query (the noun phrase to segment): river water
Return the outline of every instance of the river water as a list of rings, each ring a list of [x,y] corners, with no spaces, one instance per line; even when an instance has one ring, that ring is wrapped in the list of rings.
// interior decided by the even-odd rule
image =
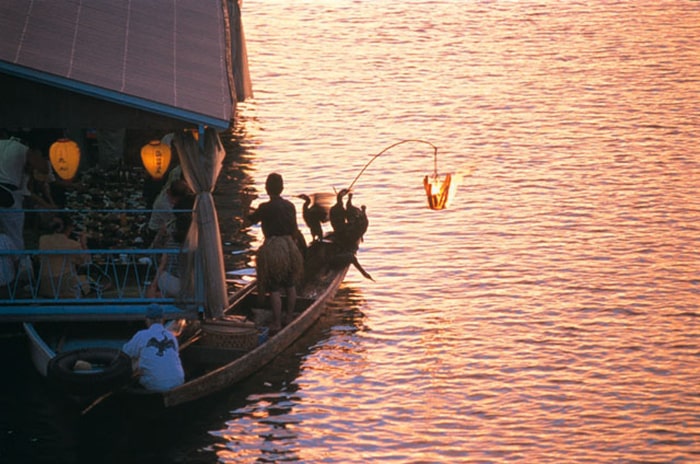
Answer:
[[[231,180],[262,192],[266,175],[274,170],[285,177],[285,196],[347,188],[372,155],[399,141],[418,138],[438,147],[438,173],[452,173],[459,185],[447,210],[428,210],[422,180],[434,167],[433,148],[422,142],[401,143],[376,159],[355,183],[354,203],[366,205],[371,222],[358,256],[375,281],[366,280],[353,268],[321,324],[277,362],[239,386],[139,436],[106,441],[100,428],[55,425],[56,412],[30,404],[29,432],[12,431],[32,445],[14,443],[9,456],[32,455],[30,449],[102,462],[191,462],[594,463],[700,463],[700,279],[697,272],[700,249],[700,3],[691,1],[581,2],[525,1],[451,1],[245,0],[243,13],[255,98],[239,106],[239,121],[218,193],[224,242],[234,242],[230,212],[238,200],[224,193]],[[250,245],[258,246],[260,232],[252,229]],[[7,386],[5,394],[32,395]],[[133,424],[116,429],[127,436]]]

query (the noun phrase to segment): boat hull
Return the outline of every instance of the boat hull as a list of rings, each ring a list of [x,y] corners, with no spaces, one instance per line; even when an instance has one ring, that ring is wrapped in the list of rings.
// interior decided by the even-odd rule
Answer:
[[[163,407],[170,407],[195,400],[219,391],[244,379],[268,364],[312,326],[318,319],[329,301],[334,297],[348,270],[347,266],[338,271],[326,289],[300,314],[290,323],[268,340],[240,357],[199,377],[190,380],[181,386],[160,394]]]
[[[36,369],[43,378],[47,376],[48,365],[50,361],[56,354],[56,352],[48,346],[42,337],[37,332],[33,324],[29,323],[23,323],[23,328],[27,336],[31,360]]]
[[[168,324],[169,328],[178,335],[180,342],[180,354],[186,374],[186,383],[167,392],[149,392],[132,382],[126,385],[117,385],[108,396],[115,396],[144,405],[167,408],[194,401],[225,389],[246,378],[268,364],[300,337],[318,320],[329,301],[333,299],[354,259],[354,250],[339,248],[331,243],[317,242],[309,248],[306,261],[304,285],[299,289],[294,319],[274,335],[268,337],[266,327],[256,327],[254,323],[246,319],[254,314],[261,300],[257,294],[257,283],[253,281],[232,295],[223,319],[211,321],[172,320]],[[137,331],[143,328],[143,321],[113,321],[97,322],[92,318],[86,321],[64,321],[23,323],[28,338],[33,362],[38,372],[44,376],[51,372],[49,366],[59,353],[89,349],[99,350],[118,349]],[[220,342],[211,342],[206,329],[208,324],[237,325],[253,329],[256,337],[259,329],[261,336],[248,348],[232,348],[225,338]],[[83,396],[81,404],[87,400]],[[95,399],[87,398],[88,403]]]

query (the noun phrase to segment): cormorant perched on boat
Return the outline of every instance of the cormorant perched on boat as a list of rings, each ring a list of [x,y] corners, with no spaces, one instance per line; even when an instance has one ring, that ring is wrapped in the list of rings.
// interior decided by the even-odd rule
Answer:
[[[319,204],[315,203],[311,206],[311,197],[305,194],[301,194],[297,197],[304,200],[302,214],[303,218],[311,233],[312,237],[312,241],[319,241],[323,239],[322,223],[328,221],[328,213],[326,209]]]
[[[363,241],[364,234],[365,234],[368,228],[369,222],[368,217],[366,213],[366,205],[362,204],[364,205],[361,205],[361,213],[359,222],[360,240]]]
[[[348,192],[347,196],[346,207],[345,205],[346,213],[346,217],[348,222],[352,222],[356,221],[361,213],[360,209],[352,204],[352,199],[354,194],[352,192]]]
[[[345,233],[346,225],[346,211],[343,202],[343,197],[349,192],[348,189],[341,189],[336,196],[336,203],[330,208],[329,215],[331,225],[336,235],[342,235]]]
[[[360,208],[353,205],[352,202],[353,193],[348,193],[348,199],[346,203],[347,233],[347,237],[350,241],[354,242],[363,240],[363,236],[368,227],[368,218],[366,214],[366,206],[364,205]]]

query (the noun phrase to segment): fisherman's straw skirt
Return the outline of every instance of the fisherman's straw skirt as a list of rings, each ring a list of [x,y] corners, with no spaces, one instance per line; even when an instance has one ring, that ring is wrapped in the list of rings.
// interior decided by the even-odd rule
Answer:
[[[259,290],[263,292],[275,291],[298,285],[303,277],[303,257],[296,243],[291,236],[273,236],[266,239],[257,252],[257,275]]]

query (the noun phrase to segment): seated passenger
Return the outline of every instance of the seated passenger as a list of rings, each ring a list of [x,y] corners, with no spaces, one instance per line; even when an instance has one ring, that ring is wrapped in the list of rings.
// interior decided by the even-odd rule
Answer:
[[[179,346],[176,337],[163,326],[163,310],[158,304],[151,304],[146,311],[146,329],[138,331],[123,347],[122,351],[131,357],[134,365],[134,370],[139,376],[139,382],[144,388],[154,391],[165,391],[184,383],[184,373],[179,354]]]
[[[23,208],[24,197],[28,193],[27,186],[32,169],[39,170],[46,169],[46,162],[39,151],[30,148],[15,138],[7,138],[8,134],[0,128],[0,209],[5,209],[0,214],[0,223],[3,223],[5,232],[13,242],[15,249],[21,250],[25,248],[23,235],[24,231],[25,214]]]
[[[14,250],[15,248],[13,243],[9,236],[5,233],[3,224],[0,221],[0,298],[8,298],[10,294],[9,289],[10,284],[15,280],[15,266],[16,256],[4,255],[1,253],[4,251]]]
[[[78,267],[90,262],[90,255],[86,253],[82,254],[46,254],[41,257],[39,289],[39,294],[46,297],[77,298],[82,295],[86,295],[90,290],[90,284],[87,276],[78,274]],[[74,230],[73,220],[68,216],[55,216],[52,221],[52,234],[42,235],[39,239],[39,250],[87,250],[85,233],[81,233],[78,241],[70,238]]]
[[[172,233],[174,229],[174,223],[175,217],[172,211],[177,203],[192,193],[188,185],[184,180],[178,179],[173,182],[159,194],[152,206],[153,210],[148,223],[148,230],[150,237],[154,237],[151,245],[155,248],[161,247],[167,239],[168,234]]]
[[[183,272],[183,263],[180,259],[186,251],[185,247],[187,235],[191,224],[192,218],[191,213],[178,213],[174,223],[175,227],[164,248],[178,249],[180,253],[174,254],[163,254],[160,261],[159,268],[149,290],[148,296],[153,297],[158,296],[174,298],[179,296],[181,288],[180,278]],[[192,209],[194,202],[194,196],[189,196],[185,197],[175,205],[175,209]]]

